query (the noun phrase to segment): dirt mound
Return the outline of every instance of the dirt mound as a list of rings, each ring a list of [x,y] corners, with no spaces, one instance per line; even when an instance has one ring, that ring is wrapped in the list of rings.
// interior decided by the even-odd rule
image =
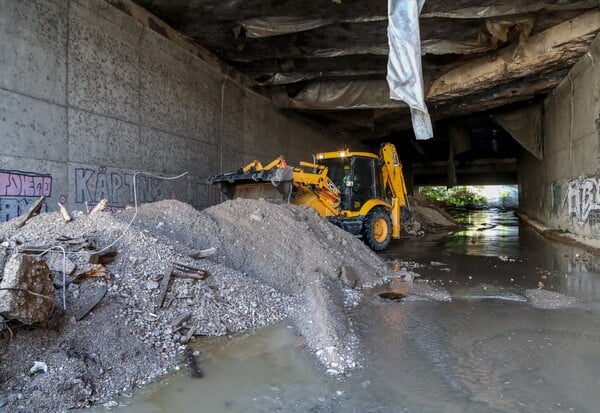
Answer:
[[[339,228],[326,222],[312,208],[290,205],[273,208],[271,204],[261,200],[240,199],[233,201],[229,201],[203,211],[217,223],[220,246],[230,265],[245,272],[250,272],[267,283],[281,290],[289,292],[298,292],[297,287],[304,288],[311,280],[326,277],[334,280],[340,277],[343,266],[350,266],[359,274],[363,284],[370,285],[377,281],[386,267],[380,259],[358,239]]]
[[[35,411],[61,411],[69,408],[105,402],[120,394],[125,394],[176,367],[187,335],[221,335],[263,326],[289,317],[330,373],[342,372],[357,365],[354,334],[345,312],[359,301],[361,294],[345,285],[354,273],[354,282],[367,286],[380,282],[386,271],[386,265],[361,242],[342,230],[325,222],[311,209],[293,206],[278,206],[255,200],[235,200],[199,212],[179,201],[164,201],[140,206],[130,227],[135,210],[131,209],[116,215],[101,213],[89,216],[75,212],[73,223],[65,224],[58,213],[41,214],[19,230],[13,222],[0,224],[0,249],[14,254],[26,246],[62,246],[68,250],[67,256],[80,270],[87,265],[91,254],[116,241],[117,258],[105,267],[111,279],[87,279],[78,284],[71,282],[66,290],[67,311],[58,311],[49,328],[25,328],[13,325],[13,340],[0,339],[0,409]],[[164,287],[162,278],[169,273],[173,263],[210,272],[208,279],[171,278],[162,308],[159,298]],[[106,295],[96,308],[79,322],[75,316],[102,288],[107,288]],[[216,248],[217,253],[208,259],[194,260],[188,254],[210,247]],[[35,360],[47,363],[47,373],[27,374]],[[79,242],[96,249],[74,251]],[[58,288],[57,310],[61,308],[62,288]],[[63,274],[55,272],[55,283],[60,287]],[[176,324],[184,315],[187,321]]]
[[[423,206],[415,206],[414,211],[423,225],[432,225],[446,227],[453,227],[457,226],[456,222],[449,219],[437,210],[435,209]]]

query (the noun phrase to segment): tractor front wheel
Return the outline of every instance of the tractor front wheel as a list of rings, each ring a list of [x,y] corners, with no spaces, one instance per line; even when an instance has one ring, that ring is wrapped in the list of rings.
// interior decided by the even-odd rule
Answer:
[[[372,249],[375,251],[382,251],[386,250],[391,240],[392,224],[389,212],[380,208],[375,208],[366,215],[363,224],[362,233],[364,242]]]

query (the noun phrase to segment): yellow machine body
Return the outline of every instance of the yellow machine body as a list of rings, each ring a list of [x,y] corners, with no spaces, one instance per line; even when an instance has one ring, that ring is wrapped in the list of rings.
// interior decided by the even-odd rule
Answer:
[[[265,197],[264,185],[271,190],[276,189],[278,197],[298,205],[306,205],[312,208],[322,217],[350,232],[363,238],[370,247],[377,251],[386,249],[391,239],[400,237],[401,215],[401,208],[406,207],[406,187],[401,164],[394,144],[387,143],[382,145],[378,154],[366,152],[352,152],[347,150],[326,152],[316,154],[313,162],[300,162],[299,167],[289,166],[281,156],[264,167],[260,161],[253,161],[236,172],[217,176],[209,179],[209,183],[218,184],[229,197]],[[262,183],[263,189],[257,189]]]

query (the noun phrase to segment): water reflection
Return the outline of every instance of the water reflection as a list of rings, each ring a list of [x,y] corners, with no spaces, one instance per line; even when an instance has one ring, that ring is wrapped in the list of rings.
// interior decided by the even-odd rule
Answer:
[[[491,210],[477,211],[456,213],[456,219],[461,223],[465,225],[465,229],[458,231],[450,238],[445,242],[445,248],[450,252],[456,254],[464,254],[482,256],[508,256],[516,254],[519,244],[519,232],[518,219],[513,211]]]

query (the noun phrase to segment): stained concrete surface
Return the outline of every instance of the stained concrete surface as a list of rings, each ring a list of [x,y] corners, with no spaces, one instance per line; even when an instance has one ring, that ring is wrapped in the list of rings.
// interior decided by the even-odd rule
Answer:
[[[82,210],[107,197],[111,210],[120,210],[134,201],[131,195],[133,173],[142,171],[171,176],[188,171],[186,178],[168,182],[141,176],[138,183],[145,192],[143,203],[175,197],[202,209],[220,200],[219,192],[204,183],[210,175],[236,169],[254,159],[269,160],[283,154],[290,160],[310,159],[311,148],[335,148],[335,142],[314,124],[301,117],[277,110],[270,102],[216,70],[201,58],[102,0],[8,0],[0,2],[0,191],[0,221],[22,214],[40,191],[23,189],[30,176],[50,176],[45,210],[56,211],[59,200],[69,208]]]
[[[600,67],[597,62],[600,57],[600,36],[591,45],[589,51],[570,71],[568,75],[545,100],[543,127],[544,143],[543,160],[538,160],[524,150],[521,154],[519,162],[520,208],[526,214],[553,229],[563,230],[597,239],[600,237],[600,205],[592,194],[598,191],[598,175],[600,171]]]

